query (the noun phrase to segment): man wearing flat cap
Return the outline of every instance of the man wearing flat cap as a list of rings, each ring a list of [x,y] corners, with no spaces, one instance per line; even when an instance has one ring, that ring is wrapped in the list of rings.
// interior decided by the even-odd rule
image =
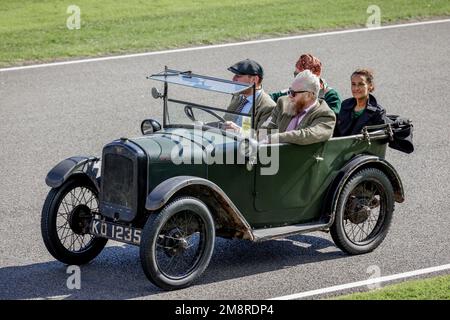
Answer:
[[[258,129],[270,115],[273,109],[276,104],[262,88],[262,82],[264,75],[263,67],[255,61],[248,59],[245,60],[240,61],[228,68],[234,75],[232,80],[234,81],[255,84],[256,91],[255,94],[256,99],[255,104],[255,128]],[[229,111],[244,113],[251,115],[253,103],[253,88],[249,88],[238,95],[234,95],[227,109]],[[224,118],[228,121],[224,124],[226,129],[232,129],[239,132],[242,125],[244,116],[241,116],[227,113]]]
[[[299,73],[292,83],[288,91],[288,95],[279,98],[276,106],[267,121],[262,125],[262,129],[278,129],[279,133],[271,134],[262,141],[262,143],[289,143],[301,145],[306,145],[325,141],[331,138],[333,133],[336,121],[335,113],[330,109],[325,100],[318,98],[320,87],[320,79],[309,70],[306,70]]]

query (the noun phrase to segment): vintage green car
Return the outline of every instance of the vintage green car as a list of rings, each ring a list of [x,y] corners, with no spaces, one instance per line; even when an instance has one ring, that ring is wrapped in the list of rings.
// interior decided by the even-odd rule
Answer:
[[[254,241],[262,241],[315,231],[329,231],[337,247],[350,254],[360,254],[370,252],[380,245],[387,233],[393,216],[394,202],[404,202],[404,192],[401,180],[395,169],[385,159],[388,140],[392,133],[389,124],[365,129],[358,135],[330,139],[326,142],[303,146],[288,144],[260,144],[253,132],[255,107],[251,114],[231,113],[234,117],[244,117],[241,133],[222,130],[226,109],[213,105],[219,95],[226,105],[230,96],[251,88],[249,84],[236,82],[185,72],[166,69],[147,78],[162,82],[163,92],[153,87],[152,96],[163,103],[163,125],[152,119],[143,120],[141,127],[142,136],[134,138],[121,138],[104,146],[102,157],[71,157],[57,164],[47,175],[46,184],[51,188],[43,206],[41,228],[43,239],[48,251],[58,260],[67,264],[84,264],[96,257],[102,250],[109,239],[140,246],[140,256],[143,270],[150,281],[161,288],[169,290],[187,287],[205,271],[212,256],[216,236]],[[176,84],[173,93],[188,92],[199,88],[202,95],[212,94],[213,103],[195,103],[169,97],[169,85]]]

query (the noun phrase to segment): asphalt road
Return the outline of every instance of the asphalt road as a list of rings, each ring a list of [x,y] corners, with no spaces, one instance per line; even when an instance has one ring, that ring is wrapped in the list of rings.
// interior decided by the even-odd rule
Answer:
[[[34,299],[54,297],[70,299],[264,299],[367,279],[369,266],[378,266],[382,276],[450,263],[450,200],[448,196],[450,188],[450,114],[448,110],[450,98],[450,22],[412,27],[335,35],[223,48],[5,72],[0,72],[0,182],[0,299]],[[349,75],[356,67],[367,66],[376,70],[376,96],[389,113],[396,113],[413,118],[415,125],[415,153],[408,155],[389,149],[387,157],[402,177],[406,193],[406,203],[397,204],[391,229],[383,244],[372,253],[359,256],[347,256],[335,247],[329,234],[316,233],[259,243],[218,239],[210,266],[196,284],[189,288],[173,292],[163,292],[147,281],[140,265],[138,248],[113,242],[91,263],[81,268],[82,286],[80,290],[69,290],[66,286],[66,266],[54,260],[45,249],[40,233],[40,212],[48,190],[44,178],[49,169],[62,159],[75,155],[100,155],[104,144],[118,137],[139,135],[139,122],[147,116],[160,117],[162,108],[151,97],[150,88],[155,84],[145,79],[146,75],[162,70],[164,66],[229,78],[228,66],[247,57],[257,60],[266,68],[265,88],[268,92],[288,86],[292,78],[293,65],[300,52],[310,52],[321,58],[324,65],[324,78],[345,97],[350,97]]]

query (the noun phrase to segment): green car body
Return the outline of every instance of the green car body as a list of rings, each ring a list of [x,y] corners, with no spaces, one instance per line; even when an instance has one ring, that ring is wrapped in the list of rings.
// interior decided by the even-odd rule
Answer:
[[[188,286],[204,271],[212,254],[215,236],[256,241],[268,240],[313,231],[330,231],[337,245],[349,254],[361,254],[375,249],[383,240],[388,230],[394,208],[394,202],[404,202],[404,193],[402,183],[395,169],[384,159],[392,128],[388,125],[364,129],[361,134],[347,137],[332,138],[328,141],[304,146],[288,144],[260,144],[250,135],[238,135],[221,129],[220,122],[224,119],[217,113],[220,109],[189,103],[184,108],[185,115],[192,120],[191,124],[168,124],[167,103],[171,101],[180,105],[188,102],[169,99],[167,91],[168,82],[218,92],[234,93],[250,87],[246,84],[165,69],[165,71],[150,78],[164,82],[164,95],[154,91],[154,97],[163,101],[164,114],[162,127],[156,120],[144,120],[141,127],[143,135],[135,138],[122,138],[105,145],[101,159],[96,157],[73,157],[62,161],[47,174],[46,183],[52,188],[44,204],[41,226],[44,241],[50,253],[60,261],[71,264],[86,263],[99,254],[108,238],[140,246],[142,265],[149,280],[164,289],[176,289]],[[165,269],[162,257],[182,259],[195,244],[194,261],[179,275]],[[198,123],[192,109],[197,108],[221,119],[216,126],[211,123]],[[61,210],[65,212],[63,225],[81,245],[66,244],[67,234],[60,235],[58,221]],[[346,229],[347,224],[362,230],[355,234]],[[192,237],[199,240],[190,245]]]
[[[180,128],[169,128],[158,132],[131,140],[147,152],[149,157],[148,168],[149,194],[160,184],[172,177],[181,176],[199,177],[208,180],[218,186],[228,197],[253,229],[275,227],[320,221],[326,213],[323,205],[331,186],[347,163],[358,156],[371,156],[374,165],[376,157],[377,166],[384,167],[378,163],[386,163],[386,172],[393,169],[384,161],[387,145],[387,140],[376,140],[370,143],[357,137],[335,138],[321,143],[303,146],[287,144],[280,144],[276,146],[259,146],[263,149],[277,148],[279,153],[279,171],[273,175],[261,175],[261,168],[265,166],[258,162],[249,171],[246,163],[236,164],[217,163],[207,164],[214,161],[208,159],[209,153],[197,147],[189,163],[174,164],[171,158],[171,153],[175,146],[174,139],[170,138],[173,131],[180,131]],[[220,140],[220,145],[205,141],[201,143],[212,145],[216,151],[215,158],[224,159],[219,153],[227,153],[238,154],[238,142],[229,137],[225,138],[221,137],[214,140]],[[184,137],[190,145],[194,141],[205,140],[203,136],[195,137],[195,132],[203,131],[183,128]],[[398,180],[398,192],[402,194],[401,184]]]

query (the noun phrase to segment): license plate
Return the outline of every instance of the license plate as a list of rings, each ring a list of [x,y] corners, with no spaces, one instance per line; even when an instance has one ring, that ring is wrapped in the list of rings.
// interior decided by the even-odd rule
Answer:
[[[91,223],[90,230],[93,235],[100,237],[107,238],[118,241],[132,244],[139,245],[141,240],[141,229],[133,228],[131,227],[98,220],[94,219]]]

